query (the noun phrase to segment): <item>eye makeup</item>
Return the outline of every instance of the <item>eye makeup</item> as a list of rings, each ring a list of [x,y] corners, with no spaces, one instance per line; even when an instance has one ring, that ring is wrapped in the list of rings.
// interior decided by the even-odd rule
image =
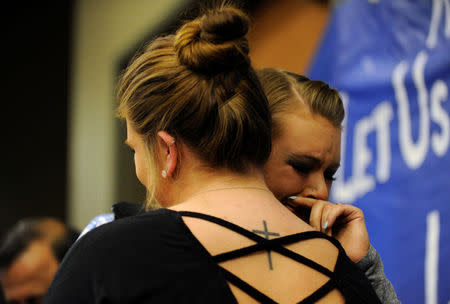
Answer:
[[[319,159],[311,156],[303,155],[292,155],[287,158],[286,163],[299,173],[306,175],[315,170],[319,170],[322,165],[322,161]],[[336,163],[331,165],[324,170],[324,176],[326,180],[333,181],[335,180],[335,174],[339,168],[340,164]]]
[[[286,163],[292,167],[298,172],[303,174],[307,174],[313,170],[314,170],[320,166],[320,160],[317,159],[313,157],[307,156],[290,156],[286,161]]]

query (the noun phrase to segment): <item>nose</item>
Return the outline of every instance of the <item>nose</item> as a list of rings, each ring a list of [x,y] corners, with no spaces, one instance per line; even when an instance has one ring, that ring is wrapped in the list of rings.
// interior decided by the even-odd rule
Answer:
[[[303,196],[304,196],[316,199],[324,200],[328,200],[329,195],[329,191],[325,178],[321,173],[317,172],[317,173],[310,174],[307,180],[307,184],[306,184],[303,192]]]

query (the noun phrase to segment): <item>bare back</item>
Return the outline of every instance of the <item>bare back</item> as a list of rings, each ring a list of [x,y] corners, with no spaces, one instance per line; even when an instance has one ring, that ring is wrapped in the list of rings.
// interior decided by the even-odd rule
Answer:
[[[190,231],[223,269],[230,288],[239,303],[251,303],[266,302],[270,300],[264,298],[256,299],[250,295],[252,288],[276,302],[281,303],[297,303],[313,295],[315,303],[346,303],[338,289],[329,286],[326,294],[317,298],[317,291],[329,284],[339,252],[338,248],[326,238],[318,238],[321,233],[315,231],[307,224],[299,219],[278,202],[274,203],[261,196],[260,204],[254,204],[249,201],[238,203],[238,199],[229,198],[230,202],[223,208],[200,203],[182,204],[173,209],[180,211],[184,221]],[[303,263],[297,259],[310,261],[320,270]],[[241,280],[251,288],[244,291],[242,285],[237,281]],[[195,211],[219,218],[215,219],[196,214]],[[274,241],[264,242],[273,239],[283,240],[279,247]],[[270,251],[266,246],[272,246]]]

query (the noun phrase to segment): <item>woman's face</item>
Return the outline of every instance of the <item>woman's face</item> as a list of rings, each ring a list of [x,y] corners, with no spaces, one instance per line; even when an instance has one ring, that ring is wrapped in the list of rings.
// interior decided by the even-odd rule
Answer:
[[[145,158],[145,152],[144,148],[145,146],[144,142],[142,138],[131,126],[127,119],[127,138],[125,142],[129,147],[133,150],[134,154],[135,172],[138,179],[145,187],[147,187],[148,177],[148,169],[146,165]]]
[[[264,167],[265,180],[269,188],[279,200],[283,201],[290,196],[310,197],[324,200],[328,200],[335,173],[340,165],[340,148],[341,130],[330,123],[326,118],[312,113],[305,105],[300,105],[297,110],[280,114],[274,118],[281,122],[281,134],[273,140],[272,152],[268,161]]]

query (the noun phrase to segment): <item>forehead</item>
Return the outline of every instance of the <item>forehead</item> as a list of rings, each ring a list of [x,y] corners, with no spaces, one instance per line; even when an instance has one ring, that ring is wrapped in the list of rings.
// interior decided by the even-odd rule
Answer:
[[[282,113],[277,117],[281,127],[281,132],[278,137],[274,141],[274,149],[280,150],[287,154],[299,154],[312,156],[321,159],[335,162],[339,162],[340,156],[340,149],[341,129],[332,125],[328,120],[320,115],[312,113],[307,107],[299,106],[288,112]]]

